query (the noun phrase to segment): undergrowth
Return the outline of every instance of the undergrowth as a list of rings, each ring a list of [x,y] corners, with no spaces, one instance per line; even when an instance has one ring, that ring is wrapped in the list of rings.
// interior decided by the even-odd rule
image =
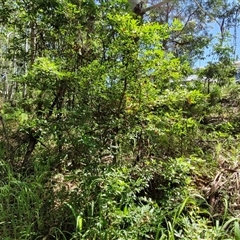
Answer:
[[[210,123],[204,123],[199,130],[203,132],[201,140],[195,147],[196,151],[194,154],[177,157],[158,158],[153,155],[134,164],[129,160],[113,163],[111,158],[102,161],[97,158],[93,158],[88,162],[80,159],[82,167],[73,170],[71,166],[67,166],[64,160],[53,167],[56,161],[55,157],[48,154],[44,146],[40,145],[33,159],[31,171],[21,168],[21,164],[8,158],[8,152],[1,148],[2,159],[0,163],[1,180],[0,185],[0,231],[1,239],[127,239],[220,239],[240,239],[239,214],[239,198],[240,184],[238,135],[230,135],[235,131],[234,126],[238,111],[227,116],[223,107],[222,113],[212,113],[220,119],[224,117],[223,121],[212,124],[208,115]],[[14,130],[11,135],[2,129],[1,147],[14,144]],[[215,127],[221,125],[218,131],[209,131],[210,126]],[[231,128],[223,126],[226,121]],[[2,138],[8,134],[8,140]],[[22,154],[20,149],[17,154]],[[203,151],[206,147],[209,151]],[[23,135],[18,137],[24,139]]]

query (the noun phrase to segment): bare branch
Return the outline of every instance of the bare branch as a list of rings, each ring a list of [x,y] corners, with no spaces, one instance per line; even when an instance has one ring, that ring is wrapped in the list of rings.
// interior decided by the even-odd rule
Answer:
[[[144,9],[142,9],[141,13],[142,15],[149,11],[153,10],[160,7],[165,4],[174,1],[172,0],[163,0],[163,1],[154,5],[148,7]]]
[[[172,0],[164,0],[158,3],[153,5],[146,8],[143,8],[143,3],[146,1],[142,0],[130,0],[128,1],[131,8],[137,15],[141,15],[142,16],[147,12],[157,8],[160,7],[165,4],[174,1]]]

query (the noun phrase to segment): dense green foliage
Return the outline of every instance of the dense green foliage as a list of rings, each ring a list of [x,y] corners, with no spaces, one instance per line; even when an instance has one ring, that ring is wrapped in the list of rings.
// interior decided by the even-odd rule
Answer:
[[[164,23],[159,23],[155,14],[141,20],[131,12],[126,1],[61,0],[35,1],[7,1],[0,2],[0,32],[1,94],[0,105],[0,239],[169,239],[240,239],[239,214],[240,199],[239,144],[240,88],[234,81],[234,68],[232,64],[232,53],[223,35],[213,49],[219,60],[198,71],[199,79],[191,82],[185,81],[186,77],[194,72],[192,65],[194,58],[199,55],[211,40],[187,33],[186,26],[176,18]],[[178,52],[172,41],[177,35],[180,40],[189,39],[196,42],[198,37],[202,40],[199,44],[182,47]]]

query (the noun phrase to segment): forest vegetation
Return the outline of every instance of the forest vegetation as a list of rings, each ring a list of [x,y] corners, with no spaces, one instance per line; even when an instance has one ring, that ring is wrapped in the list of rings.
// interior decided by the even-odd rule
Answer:
[[[236,30],[239,25],[240,2],[224,0],[172,0],[143,14],[132,10],[127,0],[1,0],[0,5],[0,198],[0,239],[7,240],[95,239],[102,240],[126,239],[183,240],[240,239],[240,85],[235,81],[236,69],[234,65],[236,58]],[[203,68],[196,69],[196,62],[204,57],[208,48],[213,60]],[[155,0],[143,4],[145,8],[157,4]],[[212,34],[212,23],[219,29],[219,34]],[[193,73],[197,78],[193,81],[185,81]]]

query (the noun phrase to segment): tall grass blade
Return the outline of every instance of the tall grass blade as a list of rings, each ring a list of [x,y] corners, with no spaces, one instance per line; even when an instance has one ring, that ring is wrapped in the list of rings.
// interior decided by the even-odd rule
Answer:
[[[240,240],[240,228],[239,223],[240,222],[236,221],[234,223],[234,230],[235,240]]]
[[[232,218],[227,221],[225,223],[222,227],[222,230],[226,231],[229,226],[232,222],[239,221],[239,218]]]
[[[67,240],[66,236],[65,235],[59,228],[55,227],[53,227],[52,230],[53,231],[55,232],[55,236],[52,234],[51,235],[52,237],[57,237],[58,233],[59,234],[61,235],[61,239],[63,240]]]
[[[170,221],[167,222],[168,234],[168,240],[175,240],[174,232],[174,228]]]
[[[224,198],[224,210],[223,221],[225,221],[227,217],[228,211],[228,202],[226,198]]]
[[[75,218],[76,219],[77,218],[76,213],[74,209],[69,203],[65,202],[64,203],[65,205],[69,207]]]
[[[176,221],[180,216],[187,203],[189,199],[189,197],[187,197],[180,206],[175,213],[173,221],[173,227],[177,221]]]
[[[78,216],[77,219],[77,230],[81,232],[83,227],[83,218],[80,216]]]

